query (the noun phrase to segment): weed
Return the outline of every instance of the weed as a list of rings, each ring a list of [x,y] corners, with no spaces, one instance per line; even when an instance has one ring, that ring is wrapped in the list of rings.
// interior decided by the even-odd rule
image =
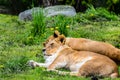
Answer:
[[[44,13],[42,8],[41,8],[39,9],[37,10],[39,11],[35,11],[34,8],[32,12],[33,20],[32,19],[33,26],[33,30],[32,28],[31,33],[34,37],[37,36],[42,36],[44,34],[46,26]]]
[[[84,17],[90,20],[95,20],[99,21],[103,20],[101,21],[108,20],[118,20],[119,19],[117,15],[115,15],[112,11],[111,13],[107,10],[104,8],[100,7],[95,9],[92,5],[88,5],[89,7],[86,11],[84,15]]]
[[[46,19],[44,15],[44,12],[42,8],[38,8],[40,9],[32,9],[32,15],[33,19],[32,22],[32,26],[33,26],[30,32],[30,34],[26,34],[26,37],[24,41],[22,42],[26,45],[32,45],[38,43],[39,43],[39,42],[41,39],[42,38],[45,36],[46,24]]]
[[[71,17],[67,17],[62,15],[57,15],[59,16],[55,16],[53,19],[54,23],[53,24],[53,28],[50,29],[53,30],[58,30],[60,33],[66,35],[64,36],[68,36],[68,29],[70,28],[69,24],[70,25],[72,21],[72,18]]]

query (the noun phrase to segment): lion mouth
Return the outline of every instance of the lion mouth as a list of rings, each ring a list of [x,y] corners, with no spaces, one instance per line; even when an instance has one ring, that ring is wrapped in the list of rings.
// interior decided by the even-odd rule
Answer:
[[[47,54],[46,52],[43,52],[43,55],[46,56],[53,56],[51,54]]]
[[[48,54],[44,54],[44,56],[53,56],[49,54]]]

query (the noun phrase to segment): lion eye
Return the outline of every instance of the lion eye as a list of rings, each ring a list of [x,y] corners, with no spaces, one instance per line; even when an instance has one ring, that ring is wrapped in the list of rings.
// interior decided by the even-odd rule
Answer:
[[[44,48],[46,45],[45,41],[43,44]]]
[[[52,48],[54,45],[54,43],[49,44],[51,45]]]

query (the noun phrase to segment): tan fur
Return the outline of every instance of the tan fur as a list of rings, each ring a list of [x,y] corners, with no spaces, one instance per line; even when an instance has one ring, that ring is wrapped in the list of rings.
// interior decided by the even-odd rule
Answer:
[[[49,59],[50,60],[52,55],[54,59],[50,61],[49,62],[51,63],[39,63],[32,61],[31,60],[29,64],[35,67],[35,66],[44,67],[42,66],[47,67],[48,70],[53,70],[61,74],[67,74],[69,73],[67,72],[62,72],[55,69],[64,67],[68,69],[70,69],[71,72],[69,74],[75,76],[83,76],[85,77],[92,76],[109,77],[114,78],[118,77],[118,68],[115,62],[113,61],[109,58],[103,55],[98,54],[93,52],[85,51],[78,51],[74,50],[70,47],[64,43],[65,37],[63,36],[61,36],[53,40],[47,44],[46,45],[44,48],[44,56],[45,56],[49,57],[45,60]]]
[[[120,49],[116,48],[112,45],[108,43],[96,41],[88,39],[82,38],[66,38],[65,43],[67,45],[73,49],[75,50],[82,51],[89,51],[94,52],[107,56],[116,61],[120,61]],[[59,32],[55,31],[54,35],[53,35],[47,39],[48,40],[44,43],[46,44],[55,39],[55,38],[59,38],[58,37],[61,36]],[[56,33],[57,37],[55,37],[54,36]]]
[[[49,37],[43,44],[44,46],[49,42],[58,37],[60,34],[58,31],[55,31],[54,34]]]

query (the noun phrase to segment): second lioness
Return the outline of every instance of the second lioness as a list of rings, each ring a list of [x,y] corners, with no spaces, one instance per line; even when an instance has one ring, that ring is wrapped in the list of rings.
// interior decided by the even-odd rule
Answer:
[[[89,51],[94,52],[107,56],[112,59],[118,62],[120,61],[120,49],[119,49],[108,43],[96,41],[88,39],[82,38],[70,38],[66,37],[65,44],[72,48],[73,49],[79,51]],[[55,31],[53,35],[48,38],[44,43],[44,46],[56,38],[58,38],[60,35],[61,34],[57,31]]]

